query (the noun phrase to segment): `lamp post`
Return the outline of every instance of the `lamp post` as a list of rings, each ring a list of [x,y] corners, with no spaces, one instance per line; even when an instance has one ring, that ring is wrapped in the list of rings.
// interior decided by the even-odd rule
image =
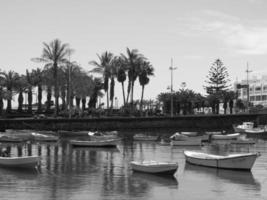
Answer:
[[[249,71],[249,66],[247,62],[247,67],[246,71],[247,75],[247,110],[249,110],[249,92],[250,94],[249,89],[250,91],[249,84],[249,73],[253,72],[250,70]]]
[[[173,117],[173,71],[177,69],[177,67],[173,67],[173,60],[171,57],[171,66],[169,68],[171,71],[171,117]]]

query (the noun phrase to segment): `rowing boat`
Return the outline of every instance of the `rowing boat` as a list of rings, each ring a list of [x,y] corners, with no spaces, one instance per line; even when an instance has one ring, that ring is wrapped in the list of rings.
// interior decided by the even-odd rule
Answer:
[[[135,171],[148,173],[157,174],[171,174],[173,175],[176,171],[178,167],[178,163],[172,162],[166,162],[148,161],[132,161],[131,164],[132,169]]]
[[[41,160],[39,156],[24,156],[22,157],[0,157],[0,166],[3,167],[21,168],[33,168],[37,166]]]
[[[221,155],[217,155],[199,152],[191,151],[184,151],[184,154],[187,162],[191,164],[199,165],[209,167],[210,167],[239,170],[251,170],[252,167],[256,159],[259,155],[258,153],[248,153],[230,154],[225,156]]]

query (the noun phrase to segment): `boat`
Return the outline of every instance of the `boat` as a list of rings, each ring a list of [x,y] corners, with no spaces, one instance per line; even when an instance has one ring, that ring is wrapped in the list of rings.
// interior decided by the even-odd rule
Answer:
[[[198,146],[202,145],[202,137],[200,136],[191,137],[178,133],[176,133],[170,137],[171,141],[170,144],[173,146]]]
[[[243,133],[247,130],[252,130],[254,127],[254,123],[252,122],[244,122],[240,125],[233,125],[234,131],[236,132]]]
[[[148,161],[133,161],[132,160],[131,165],[133,171],[149,173],[154,174],[166,174],[173,175],[176,171],[178,167],[178,163],[172,162],[166,162]]]
[[[52,135],[47,135],[34,132],[32,132],[31,135],[34,141],[38,141],[49,142],[54,142],[58,141],[59,137]]]
[[[1,167],[24,168],[35,168],[40,162],[41,158],[38,156],[23,156],[21,157],[0,157],[0,165]]]
[[[236,140],[232,140],[231,139],[230,144],[234,144],[239,145],[246,144],[251,145],[249,144],[254,144],[256,143],[255,140],[251,139],[246,137],[246,135],[243,135],[239,136]]]
[[[221,155],[217,155],[199,152],[191,151],[184,151],[185,158],[188,163],[202,166],[219,168],[237,170],[251,170],[252,167],[255,162],[256,158],[260,155],[257,153],[246,153],[230,154],[225,156]]]
[[[154,141],[158,140],[158,136],[154,136],[142,134],[135,134],[133,137],[134,140],[139,141]]]
[[[239,136],[240,138],[240,133],[234,133],[232,134],[218,135],[215,134],[211,136],[211,139],[214,140],[233,140],[238,138]]]
[[[198,132],[181,132],[182,135],[185,135],[191,137],[199,135],[198,134]]]
[[[106,139],[104,140],[70,140],[70,144],[74,146],[87,147],[116,147],[118,143],[121,140],[119,139]]]
[[[11,143],[19,143],[24,142],[27,140],[24,138],[17,137],[15,136],[1,135],[0,138],[0,142],[8,143],[6,142]]]
[[[258,134],[263,133],[267,131],[265,128],[255,128],[251,129],[245,130],[245,133],[250,134]]]
[[[89,131],[88,133],[88,137],[89,136],[91,140],[95,140],[110,139],[114,139],[119,137],[115,134],[105,134],[101,132],[95,131],[97,132],[93,132]]]

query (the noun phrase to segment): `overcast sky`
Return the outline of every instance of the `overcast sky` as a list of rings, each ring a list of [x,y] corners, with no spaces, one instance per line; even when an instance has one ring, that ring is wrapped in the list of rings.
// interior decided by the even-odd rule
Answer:
[[[203,86],[211,64],[219,57],[228,69],[231,80],[240,80],[246,77],[245,71],[247,61],[252,71],[265,71],[267,62],[267,1],[261,0],[163,0],[57,0],[0,0],[0,69],[5,70],[13,70],[24,74],[26,70],[43,66],[32,62],[31,58],[40,56],[42,52],[43,42],[49,42],[56,38],[70,45],[75,51],[71,59],[77,61],[86,70],[93,69],[87,62],[98,59],[96,55],[108,50],[116,54],[125,53],[126,47],[137,49],[149,59],[155,69],[155,76],[151,78],[150,84],[145,90],[145,99],[154,98],[161,92],[166,92],[167,87],[170,83],[170,72],[169,68],[172,57],[176,68],[174,72],[174,90],[178,90],[182,82],[186,82],[188,88],[204,94]],[[138,81],[135,97],[139,97],[141,92]],[[117,83],[116,96],[121,97],[120,85]]]

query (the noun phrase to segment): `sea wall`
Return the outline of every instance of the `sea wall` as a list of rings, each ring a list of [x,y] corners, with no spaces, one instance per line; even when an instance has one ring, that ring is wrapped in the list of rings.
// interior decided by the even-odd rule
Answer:
[[[95,118],[64,119],[60,118],[36,119],[29,118],[21,119],[0,119],[0,130],[11,129],[26,129],[49,130],[54,130],[52,131],[61,130],[129,130],[158,130],[162,129],[187,130],[212,130],[231,129],[233,124],[238,124],[244,121],[253,121],[257,124],[267,124],[267,114],[236,114],[234,115],[197,115],[169,117],[117,117]]]

